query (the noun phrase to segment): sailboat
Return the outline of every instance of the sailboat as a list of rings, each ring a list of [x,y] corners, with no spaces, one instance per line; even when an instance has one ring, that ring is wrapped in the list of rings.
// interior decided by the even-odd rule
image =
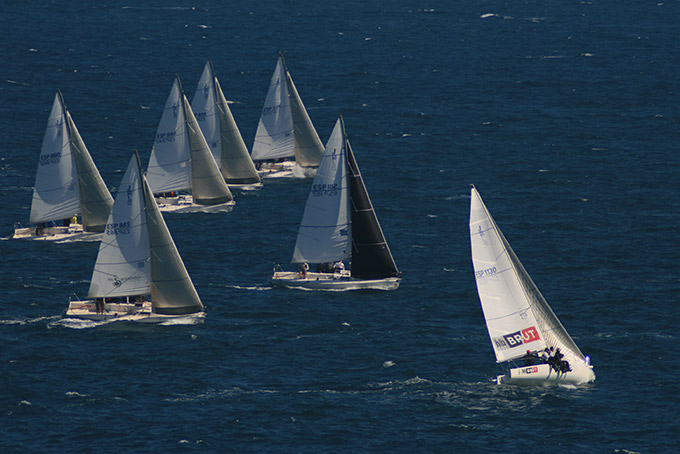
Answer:
[[[323,145],[312,123],[289,72],[286,67],[283,55],[279,53],[279,58],[272,77],[259,122],[252,150],[252,158],[257,164],[261,175],[266,178],[291,177],[303,178],[313,177],[324,151]],[[295,161],[287,160],[294,156]]]
[[[336,123],[327,144],[307,200],[291,263],[301,264],[299,272],[275,271],[271,279],[272,285],[320,290],[345,290],[366,289],[393,290],[398,288],[401,277],[386,241],[369,197],[345,131],[342,116]],[[316,264],[317,271],[308,271],[309,263]],[[345,269],[344,261],[348,261],[349,269]]]
[[[261,180],[236,124],[218,80],[214,73],[212,62],[208,60],[205,66],[197,87],[191,106],[197,121],[225,180],[230,188],[255,189],[262,186]]]
[[[67,239],[98,240],[104,228],[108,214],[113,203],[113,199],[93,161],[65,104],[59,89],[55,96],[42,145],[33,194],[29,221],[36,227],[22,227],[19,223],[15,227],[13,238],[39,240],[63,240]],[[82,216],[82,224],[77,223],[77,214]]]
[[[148,323],[156,323],[182,317],[199,319],[205,316],[204,308],[183,263],[142,170],[139,156],[136,151],[130,161],[122,180],[102,238],[91,281],[88,300],[71,301],[64,317],[101,321],[115,320]]]
[[[166,212],[201,212],[230,211],[235,203],[232,195],[208,146],[192,110],[182,90],[180,79],[176,76],[163,111],[149,161],[146,176],[159,205],[160,210]]]
[[[496,378],[497,383],[518,384],[543,384],[560,383],[579,384],[595,381],[595,375],[588,356],[584,356],[552,310],[526,271],[484,204],[476,188],[471,186],[470,230],[472,257],[478,292],[491,341],[498,363],[504,365],[507,371]],[[541,360],[540,355],[552,348],[555,353],[558,349],[563,356],[560,360],[552,354],[552,361]]]

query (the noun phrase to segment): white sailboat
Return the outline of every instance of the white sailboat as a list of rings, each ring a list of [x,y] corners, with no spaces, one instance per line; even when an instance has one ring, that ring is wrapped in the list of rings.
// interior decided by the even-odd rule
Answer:
[[[497,362],[507,366],[507,372],[497,377],[497,383],[522,384],[541,384],[560,383],[579,384],[594,381],[595,377],[589,357],[584,356],[562,325],[522,265],[490,214],[474,186],[471,190],[470,229],[472,258],[479,296]],[[554,365],[535,357],[551,347],[560,351],[567,364],[560,362]]]
[[[205,314],[203,306],[183,263],[142,170],[139,155],[135,152],[122,179],[100,246],[91,281],[88,300],[70,302],[65,317],[101,321],[115,320],[148,323],[156,323],[178,318],[203,318]]]
[[[266,178],[292,177],[303,178],[314,176],[324,150],[323,145],[313,125],[287,68],[282,54],[280,54],[272,77],[259,122],[252,150],[252,158],[257,164],[261,175]],[[294,156],[295,161],[288,160]]]
[[[171,90],[166,102],[149,160],[146,176],[159,205],[160,210],[166,212],[203,212],[230,211],[235,203],[232,195],[208,146],[192,110],[183,92],[179,78],[176,76]]]
[[[37,171],[30,214],[30,223],[36,227],[22,227],[16,224],[13,238],[51,241],[69,239],[98,240],[104,228],[113,200],[84,143],[72,118],[65,106],[61,92],[57,91],[55,96],[42,145],[40,159]],[[76,223],[73,218],[81,214],[82,224]]]
[[[262,186],[261,180],[234,119],[213,68],[212,63],[208,60],[198,84],[197,90],[192,101],[191,106],[199,125],[224,178],[230,188],[255,189]]]
[[[292,263],[302,264],[299,272],[275,271],[271,279],[272,285],[320,290],[345,290],[366,289],[393,290],[398,288],[401,278],[380,226],[346,135],[343,121],[341,117],[336,123],[325,150],[307,200],[294,251]],[[317,271],[308,271],[309,263],[316,264]],[[349,269],[345,269],[343,261],[348,261]]]

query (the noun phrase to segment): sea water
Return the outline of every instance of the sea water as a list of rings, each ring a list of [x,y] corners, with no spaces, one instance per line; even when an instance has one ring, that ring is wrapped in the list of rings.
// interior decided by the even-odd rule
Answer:
[[[679,3],[595,1],[451,2],[159,1],[135,2],[4,2],[0,16],[0,118],[1,122],[0,199],[2,236],[9,236],[16,221],[27,224],[40,147],[55,91],[59,89],[107,185],[114,194],[133,150],[139,150],[145,167],[174,73],[179,75],[190,100],[206,60],[210,57],[246,143],[250,149],[269,81],[280,50],[323,143],[340,114],[388,242],[404,280],[394,292],[309,292],[270,288],[267,282],[276,264],[288,267],[311,180],[267,181],[260,191],[238,192],[232,213],[167,214],[165,218],[208,314],[204,322],[149,326],[62,320],[70,295],[86,296],[99,244],[0,241],[0,449],[4,452],[258,452],[315,453],[360,452],[675,452],[679,449],[677,344],[679,274],[677,269],[679,205]],[[510,243],[572,337],[594,365],[597,381],[578,387],[512,387],[493,384],[497,370],[476,291],[470,256],[468,225],[470,183],[475,185]]]

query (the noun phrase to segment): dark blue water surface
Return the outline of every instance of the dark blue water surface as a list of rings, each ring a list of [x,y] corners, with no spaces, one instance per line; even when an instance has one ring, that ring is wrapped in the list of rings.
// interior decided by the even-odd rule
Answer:
[[[114,193],[134,148],[146,163],[174,73],[178,73],[190,100],[206,59],[211,58],[245,140],[250,148],[278,51],[283,51],[294,80],[324,143],[340,113],[404,282],[396,292],[326,293],[271,289],[266,283],[274,265],[289,263],[310,180],[268,181],[260,192],[237,193],[233,213],[166,215],[167,223],[208,313],[204,324],[171,326],[82,325],[61,322],[70,294],[86,295],[98,244],[0,241],[0,452],[273,452],[296,453],[379,452],[541,452],[670,453],[679,451],[677,343],[679,324],[679,220],[680,3],[676,1],[361,1],[155,1],[107,2],[7,0],[0,11],[0,205],[2,237],[10,235],[14,221],[27,222],[41,141],[55,92],[59,88],[104,179]],[[505,235],[579,347],[592,358],[598,380],[582,387],[520,388],[494,385],[496,367],[477,296],[468,247],[469,184],[475,184]]]

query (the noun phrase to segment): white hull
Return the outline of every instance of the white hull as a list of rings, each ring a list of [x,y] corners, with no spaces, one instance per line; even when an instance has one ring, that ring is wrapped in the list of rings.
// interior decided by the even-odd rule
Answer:
[[[36,227],[29,228],[19,227],[15,228],[12,238],[15,239],[53,241],[73,240],[80,241],[98,241],[102,238],[102,233],[90,232],[84,232],[81,224],[72,224],[68,226],[45,227],[40,235],[36,234]]]
[[[231,212],[235,204],[233,200],[222,204],[214,205],[202,205],[193,203],[193,197],[190,195],[181,195],[176,197],[156,197],[156,201],[161,212],[173,212],[178,213],[201,212],[207,213],[220,212]]]
[[[191,318],[194,319],[203,319],[205,316],[205,312],[200,312],[191,314],[175,315],[158,314],[154,313],[151,302],[147,301],[140,303],[104,303],[104,309],[98,311],[94,300],[87,300],[83,301],[71,301],[64,317],[102,322],[107,321],[126,321],[140,323],[162,323],[170,320]]]
[[[258,171],[261,178],[312,178],[316,175],[317,167],[304,167],[300,166],[294,161],[285,161],[281,162],[271,163],[266,162],[262,163]]]
[[[301,278],[298,272],[290,272],[276,271],[270,281],[272,285],[292,288],[316,290],[335,290],[339,291],[350,290],[364,290],[368,289],[377,290],[394,290],[398,288],[401,278],[396,277],[371,280],[364,280],[352,278],[349,271],[344,271],[341,273],[326,273],[308,272],[306,278]]]
[[[496,380],[498,384],[534,385],[555,384],[570,384],[574,385],[587,383],[595,380],[595,375],[591,366],[584,364],[572,364],[572,371],[564,373],[555,372],[549,364],[539,364],[515,368],[510,369],[508,373],[504,375],[499,375]]]
[[[263,183],[259,182],[258,183],[238,184],[227,183],[229,188],[231,189],[235,189],[243,191],[252,191],[259,190],[263,188]]]

